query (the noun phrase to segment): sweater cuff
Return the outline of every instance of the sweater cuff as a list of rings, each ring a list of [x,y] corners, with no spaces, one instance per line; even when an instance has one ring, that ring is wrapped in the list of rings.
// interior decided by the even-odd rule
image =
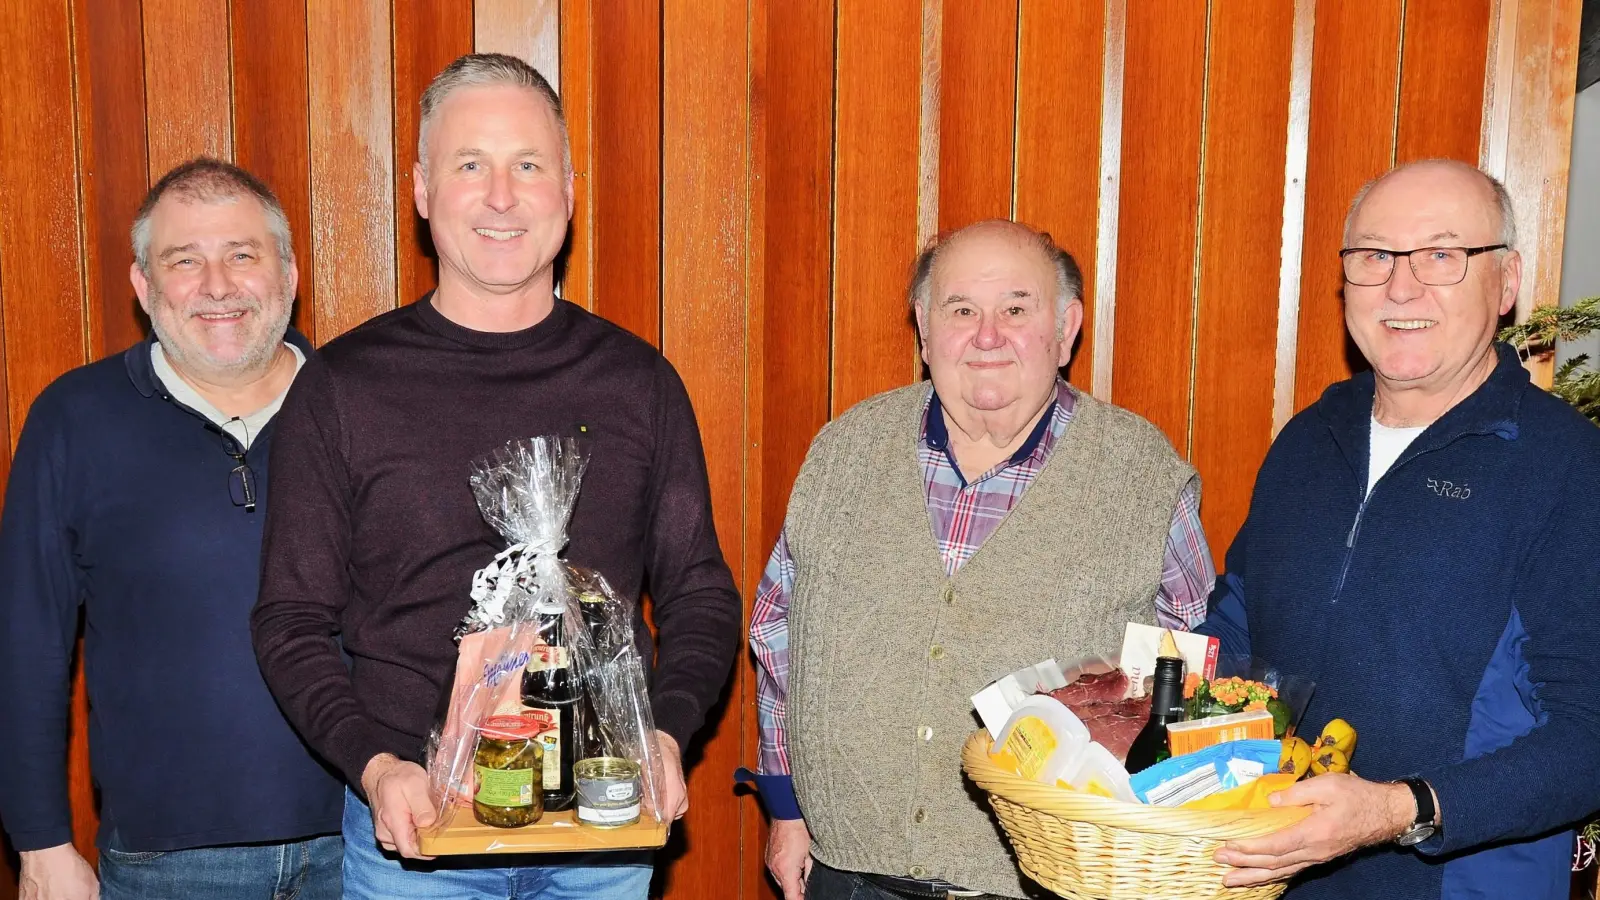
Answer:
[[[361,799],[366,800],[362,783],[362,776],[366,767],[374,757],[382,753],[390,753],[402,759],[409,758],[407,753],[393,746],[386,729],[366,718],[354,718],[333,729],[324,743],[324,755],[344,776],[347,782]]]
[[[1413,846],[1414,850],[1426,857],[1435,857],[1474,845],[1480,841],[1472,835],[1468,824],[1471,813],[1467,807],[1471,793],[1470,786],[1457,777],[1454,766],[1442,766],[1420,772],[1416,775],[1431,786],[1437,799],[1436,814],[1441,827],[1433,836]]]
[[[703,717],[691,694],[675,692],[671,694],[652,697],[652,710],[655,727],[673,738],[677,743],[682,753],[687,754],[689,742],[703,723]]]
[[[793,820],[803,818],[794,791],[791,775],[769,775],[755,773],[743,766],[735,771],[735,783],[754,783],[757,787],[762,801],[770,817],[775,820]]]
[[[11,848],[18,853],[46,849],[72,843],[73,839],[72,829],[69,825],[31,831],[7,831]]]

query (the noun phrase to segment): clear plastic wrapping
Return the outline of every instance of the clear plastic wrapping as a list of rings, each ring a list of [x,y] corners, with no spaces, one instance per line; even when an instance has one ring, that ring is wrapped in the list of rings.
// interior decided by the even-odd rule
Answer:
[[[633,602],[618,597],[599,573],[570,566],[559,558],[588,459],[574,439],[545,436],[514,441],[472,465],[469,483],[485,520],[508,541],[508,546],[474,575],[471,587],[472,607],[457,632],[459,651],[454,680],[427,746],[426,765],[438,817],[434,830],[449,828],[458,812],[470,816],[479,779],[476,764],[482,726],[492,716],[520,716],[532,722],[550,722],[548,711],[524,705],[524,685],[540,684],[529,697],[549,695],[549,685],[558,684],[559,704],[573,723],[548,741],[575,741],[574,759],[599,756],[625,758],[638,766],[642,813],[661,822],[654,726],[640,653],[635,642]],[[551,789],[550,770],[545,769],[542,785]],[[559,783],[572,784],[570,769]],[[565,667],[558,682],[550,674]]]

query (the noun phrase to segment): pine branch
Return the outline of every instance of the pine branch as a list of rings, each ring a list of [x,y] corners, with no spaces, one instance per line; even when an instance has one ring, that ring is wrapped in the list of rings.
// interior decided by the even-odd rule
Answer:
[[[1504,329],[1498,335],[1499,340],[1511,343],[1525,356],[1535,352],[1552,349],[1557,341],[1568,341],[1577,339],[1600,329],[1600,297],[1591,297],[1568,307],[1547,306],[1534,308],[1527,321]]]

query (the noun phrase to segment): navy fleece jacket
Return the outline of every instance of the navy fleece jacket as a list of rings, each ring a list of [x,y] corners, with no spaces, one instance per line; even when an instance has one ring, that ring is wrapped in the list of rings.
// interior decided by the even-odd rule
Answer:
[[[1558,399],[1531,385],[1513,349],[1500,344],[1497,367],[1485,385],[1425,429],[1365,497],[1374,381],[1369,372],[1335,385],[1283,429],[1261,467],[1246,523],[1230,549],[1203,631],[1223,638],[1223,652],[1248,652],[1317,681],[1300,731],[1315,735],[1334,716],[1348,720],[1360,733],[1352,770],[1371,781],[1421,775],[1438,793],[1444,830],[1416,850],[1379,845],[1306,872],[1291,888],[1287,898],[1416,898],[1509,897],[1566,900],[1572,823],[1600,807],[1600,430]]]

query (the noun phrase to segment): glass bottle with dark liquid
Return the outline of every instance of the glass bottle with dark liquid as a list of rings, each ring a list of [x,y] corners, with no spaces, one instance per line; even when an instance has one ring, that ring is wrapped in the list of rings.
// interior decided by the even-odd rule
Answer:
[[[1126,759],[1126,768],[1129,774],[1135,774],[1171,757],[1166,725],[1184,720],[1186,716],[1183,700],[1184,660],[1161,656],[1156,662],[1149,720],[1130,746]]]
[[[583,689],[573,673],[571,646],[566,636],[562,608],[559,604],[536,610],[537,629],[546,645],[537,649],[524,674],[522,688],[522,706],[550,717],[552,726],[543,734],[544,752],[543,784],[544,806],[547,811],[565,810],[573,805],[575,794],[573,770],[579,752],[576,716]]]
[[[579,686],[583,697],[579,710],[580,758],[600,757],[613,755],[601,724],[594,691],[599,687],[592,678],[588,683]],[[609,648],[605,633],[606,613],[603,595],[591,592],[579,594],[580,608],[583,621],[588,631],[596,663],[603,663],[607,660]]]

